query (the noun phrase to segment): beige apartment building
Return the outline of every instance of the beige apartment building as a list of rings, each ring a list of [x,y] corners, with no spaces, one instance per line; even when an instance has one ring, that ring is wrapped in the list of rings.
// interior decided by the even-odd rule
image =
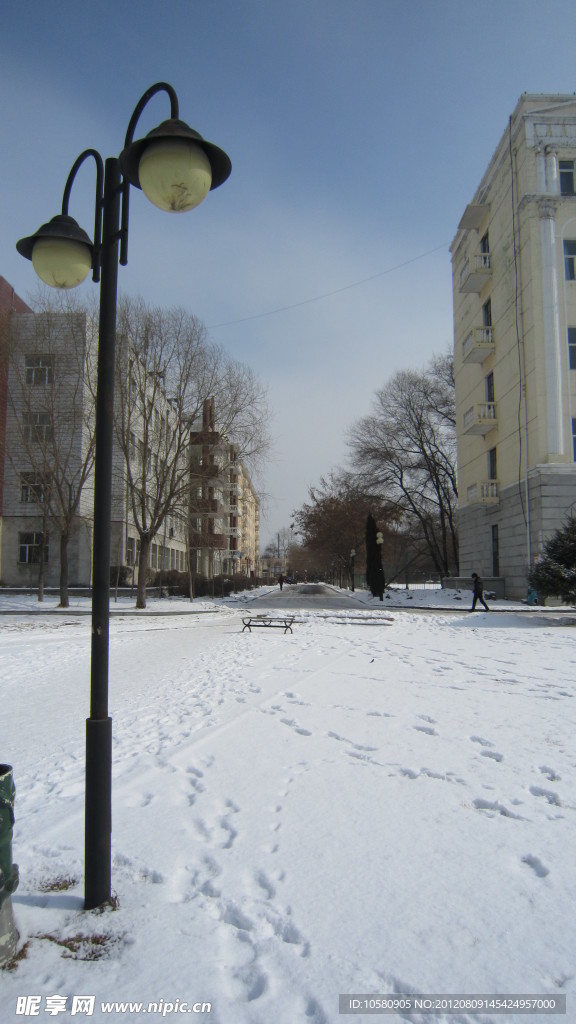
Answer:
[[[64,515],[69,513],[68,565],[70,586],[90,586],[92,573],[94,418],[97,338],[94,326],[87,314],[36,314],[22,311],[10,317],[11,358],[6,360],[5,428],[2,432],[2,492],[0,543],[1,583],[13,587],[37,587],[43,562],[45,586],[58,587],[60,572],[60,537]],[[137,582],[140,541],[133,516],[132,491],[153,497],[157,474],[177,457],[185,489],[176,509],[166,517],[150,548],[149,569],[152,574],[170,570],[187,571],[189,553],[193,570],[209,577],[220,573],[258,575],[259,527],[259,499],[234,447],[215,430],[213,399],[204,404],[205,430],[178,423],[159,374],[150,372],[135,358],[127,346],[118,345],[122,381],[117,385],[113,458],[111,540],[111,565],[128,569],[128,582]],[[182,436],[177,448],[175,438],[179,430]]]
[[[70,583],[89,584],[91,575],[93,488],[95,340],[93,326],[86,314],[35,314],[29,312],[12,315],[10,325],[10,357],[8,362],[6,424],[4,463],[3,523],[1,542],[2,583],[9,586],[38,586],[40,562],[44,564],[46,586],[58,586],[60,573],[60,539],[65,519],[69,520],[68,562]]]
[[[40,560],[44,561],[46,586],[58,586],[60,571],[60,537],[65,519],[69,518],[68,566],[70,586],[91,586],[93,521],[94,401],[96,381],[96,329],[86,313],[28,313],[11,317],[11,356],[8,367],[3,506],[1,541],[2,583],[11,586],[37,586]],[[130,432],[131,481],[137,486],[145,466],[163,453],[160,437],[170,437],[172,426],[170,405],[160,388],[148,389],[151,406],[146,419],[140,411],[142,394],[128,398],[129,413],[120,414],[121,399],[129,396],[121,391],[116,397],[116,422],[126,422]],[[129,569],[128,580],[137,581],[139,536],[133,519],[124,454],[116,436],[113,451],[111,542],[111,565]],[[168,517],[151,545],[150,571],[174,569],[187,570],[187,535],[184,516]],[[130,371],[127,364],[124,375],[129,381]]]
[[[527,571],[541,553],[544,542],[576,507],[576,95],[522,95],[472,200],[464,212],[452,245],[454,316],[454,354],[458,448],[460,576],[476,571],[482,576],[503,578],[506,596],[517,599],[527,595]]]

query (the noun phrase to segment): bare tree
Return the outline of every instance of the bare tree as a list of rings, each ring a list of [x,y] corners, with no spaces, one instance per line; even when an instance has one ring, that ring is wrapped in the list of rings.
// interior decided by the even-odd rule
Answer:
[[[451,571],[458,565],[458,547],[456,521],[457,487],[455,415],[454,387],[451,356],[433,357],[425,371],[401,371],[376,392],[372,414],[360,420],[350,429],[348,441],[359,481],[379,489],[380,493],[396,504],[405,523],[414,524],[421,535],[437,570],[443,574]]]
[[[73,301],[68,293],[49,298],[41,291],[38,296],[41,306],[36,313],[13,318],[8,391],[12,435],[9,447],[9,460],[23,504],[35,505],[41,521],[37,557],[39,568],[39,596],[43,591],[43,577],[49,525],[55,527],[59,537],[60,571],[60,606],[69,607],[69,570],[68,559],[69,545],[73,532],[86,518],[82,493],[91,474],[94,460],[95,342],[94,326],[90,315]]]
[[[238,457],[256,462],[265,455],[269,444],[267,429],[268,417],[264,390],[250,370],[227,357],[221,348],[208,341],[204,325],[194,316],[181,309],[163,310],[149,307],[141,300],[125,300],[120,303],[118,314],[116,437],[120,448],[132,519],[140,540],[137,607],[145,607],[147,576],[151,544],[168,516],[187,522],[193,511],[190,506],[192,492],[189,457],[190,436],[208,398],[216,398],[219,436],[236,445]]]
[[[289,555],[291,547],[293,543],[293,530],[283,527],[278,531],[265,547],[263,554],[265,557],[278,558],[285,558]]]
[[[309,501],[293,513],[300,540],[314,563],[316,570],[329,571],[345,578],[351,572],[352,558],[359,558],[356,564],[359,569],[364,563],[365,534],[366,518],[371,511],[377,512],[380,521],[385,522],[396,514],[385,509],[380,498],[371,493],[356,479],[344,471],[333,471],[326,477],[321,477],[319,485],[309,488]],[[357,553],[351,557],[352,549]]]
[[[249,470],[252,475],[257,475],[270,454],[271,446],[270,424],[271,416],[268,401],[267,390],[250,367],[227,356],[221,348],[212,347],[212,351],[218,355],[215,377],[210,395],[214,400],[217,426],[221,435],[227,438],[234,447],[236,456]]]

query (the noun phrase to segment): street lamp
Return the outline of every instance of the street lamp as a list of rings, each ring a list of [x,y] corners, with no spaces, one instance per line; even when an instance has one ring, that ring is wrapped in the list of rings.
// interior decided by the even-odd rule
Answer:
[[[18,253],[31,260],[38,275],[50,286],[68,289],[80,284],[92,270],[93,280],[100,283],[100,299],[95,444],[91,679],[90,715],[86,724],[85,884],[85,909],[91,909],[111,900],[111,827],[112,723],[108,713],[109,599],[110,545],[112,490],[115,337],[116,331],[118,263],[127,265],[130,184],[142,190],[153,204],[166,211],[184,212],[197,206],[207,194],[228,179],[232,165],[227,155],[179,119],[178,100],[173,87],[163,82],[151,86],[138,102],[129,123],[121,156],[103,159],[95,149],[84,150],[70,171],[63,195],[62,212],[32,235],[17,242]],[[79,167],[91,156],[96,162],[94,241],[68,213],[70,191]],[[168,93],[172,115],[140,141],[133,142],[136,125],[148,101],[159,92]]]
[[[351,577],[351,589],[353,593],[355,590],[355,581],[354,577],[355,571],[355,560],[356,552],[353,547],[350,552]]]

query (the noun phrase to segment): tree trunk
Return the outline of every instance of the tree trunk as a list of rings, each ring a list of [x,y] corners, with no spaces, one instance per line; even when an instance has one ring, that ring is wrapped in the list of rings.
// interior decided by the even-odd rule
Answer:
[[[187,563],[189,582],[189,599],[191,603],[194,599],[194,573],[192,567],[192,552],[189,541],[187,547]]]
[[[45,576],[45,546],[46,534],[43,524],[43,530],[41,534],[41,539],[39,555],[38,582],[38,601],[43,602],[44,598]]]
[[[68,575],[68,553],[69,533],[66,531],[61,533],[60,538],[60,578],[59,582],[60,596],[60,602],[59,607],[65,608],[69,608],[69,599],[68,586],[69,582]]]
[[[146,535],[140,535],[140,548],[138,566],[138,578],[137,591],[136,608],[141,609],[146,608],[146,590],[148,575],[149,556],[151,545],[151,539]]]

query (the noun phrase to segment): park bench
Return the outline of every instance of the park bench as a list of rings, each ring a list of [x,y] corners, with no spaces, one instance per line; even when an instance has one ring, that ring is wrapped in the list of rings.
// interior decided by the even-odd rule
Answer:
[[[282,628],[284,633],[293,632],[291,627],[295,620],[295,617],[290,615],[275,617],[262,614],[243,618],[243,633],[247,628],[250,633],[253,628],[258,628],[262,627],[269,628]]]

